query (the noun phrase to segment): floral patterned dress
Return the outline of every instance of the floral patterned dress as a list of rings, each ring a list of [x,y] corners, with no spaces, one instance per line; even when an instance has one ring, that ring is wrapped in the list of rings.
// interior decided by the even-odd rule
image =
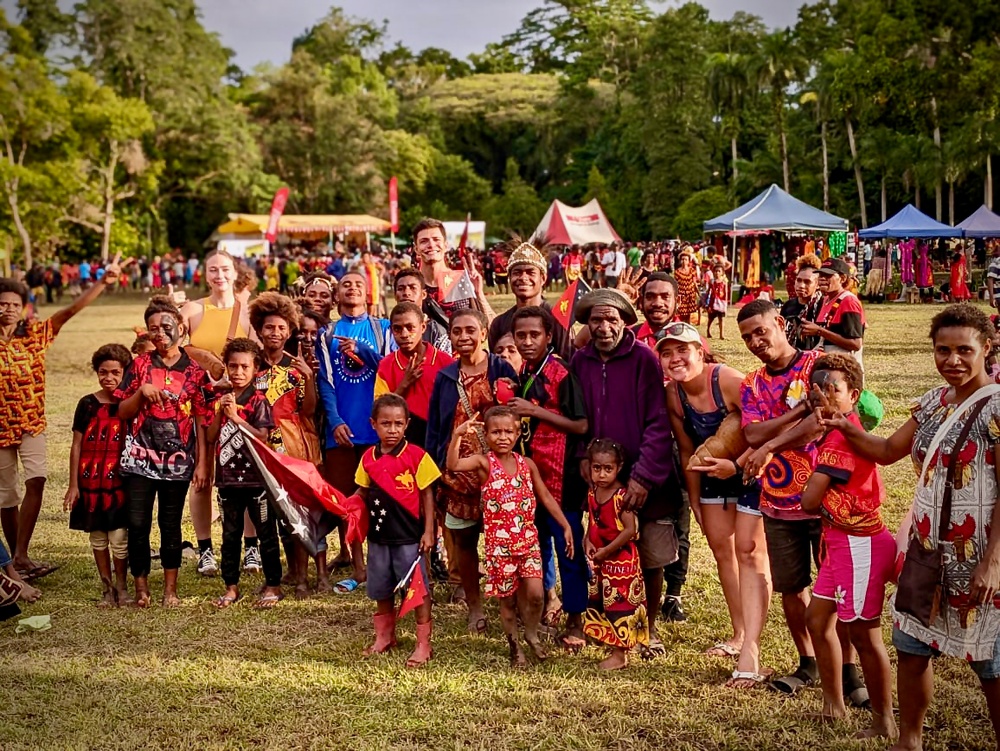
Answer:
[[[989,530],[997,495],[997,484],[994,449],[1000,438],[1000,395],[993,395],[979,414],[964,446],[959,450],[952,496],[951,521],[943,542],[946,591],[940,614],[930,627],[925,627],[914,618],[894,610],[894,624],[904,633],[945,654],[974,661],[991,659],[1000,630],[1000,593],[991,602],[977,607],[970,602],[970,579],[987,548]],[[913,521],[910,532],[927,550],[938,546],[940,508],[945,488],[947,469],[963,422],[959,419],[941,442],[923,477],[918,477],[913,505]],[[948,386],[940,386],[925,393],[911,411],[918,427],[910,450],[916,473],[921,471],[927,450],[940,426],[958,406],[945,401]]]
[[[687,269],[679,268],[674,271],[674,276],[678,283],[677,298],[677,308],[676,312],[679,318],[686,320],[699,310],[699,301],[698,271],[690,265]]]
[[[589,605],[584,617],[584,634],[609,646],[628,650],[639,644],[649,645],[649,636],[644,585],[637,547],[634,540],[624,545],[610,557],[594,565],[594,572],[589,587]],[[598,502],[592,489],[587,496],[590,519],[588,534],[589,541],[599,549],[611,543],[622,532],[621,514],[624,502],[625,489],[621,488],[609,499],[603,503]]]

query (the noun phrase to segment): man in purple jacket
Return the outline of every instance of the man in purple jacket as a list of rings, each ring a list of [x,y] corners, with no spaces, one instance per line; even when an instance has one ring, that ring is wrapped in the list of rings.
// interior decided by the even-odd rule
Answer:
[[[637,314],[629,301],[616,290],[600,289],[586,294],[576,306],[576,320],[588,326],[591,341],[573,356],[570,367],[581,386],[592,438],[612,439],[622,445],[627,460],[621,479],[627,479],[625,504],[638,513],[640,532],[638,546],[645,581],[651,653],[664,654],[662,642],[656,637],[655,620],[663,589],[663,567],[678,559],[678,544],[674,521],[682,500],[674,464],[673,439],[666,405],[663,375],[658,358],[652,350],[640,343],[627,327],[637,322]]]

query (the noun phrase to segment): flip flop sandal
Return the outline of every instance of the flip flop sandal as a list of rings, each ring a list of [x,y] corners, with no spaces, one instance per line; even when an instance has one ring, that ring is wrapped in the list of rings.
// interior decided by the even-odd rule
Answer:
[[[805,671],[797,670],[792,674],[773,681],[768,685],[774,690],[790,696],[795,694],[803,688],[809,687],[815,684],[815,679]]]
[[[738,658],[740,654],[741,650],[725,642],[719,642],[705,652],[705,655],[711,657],[717,657]]]
[[[660,639],[650,640],[649,645],[641,645],[641,655],[644,660],[652,660],[658,657],[662,657],[666,655],[666,648]]]
[[[472,634],[481,636],[486,634],[488,630],[488,620],[485,616],[481,616],[474,623],[470,623],[467,630]]]
[[[237,602],[241,599],[241,595],[231,596],[225,595],[217,598],[213,601],[215,607],[221,610],[229,607]]]
[[[756,672],[734,670],[730,678],[725,685],[728,688],[743,688],[750,689],[768,683],[772,675],[772,671]],[[733,684],[737,681],[751,681],[753,685],[744,687],[739,687]]]
[[[277,603],[284,599],[284,594],[276,595],[272,594],[262,596],[258,599],[254,606],[255,609],[260,610],[266,610],[274,608]]]
[[[586,640],[567,634],[563,634],[557,638],[558,643],[566,650],[572,654],[578,654],[582,649],[586,647]]]
[[[333,588],[336,593],[341,594],[351,594],[363,585],[354,579],[352,578],[348,578],[336,583]]]
[[[58,570],[59,566],[45,563],[40,563],[30,570],[17,570],[18,574],[25,583],[45,577]]]
[[[541,620],[544,625],[552,627],[557,626],[562,616],[563,610],[561,606],[544,612]]]

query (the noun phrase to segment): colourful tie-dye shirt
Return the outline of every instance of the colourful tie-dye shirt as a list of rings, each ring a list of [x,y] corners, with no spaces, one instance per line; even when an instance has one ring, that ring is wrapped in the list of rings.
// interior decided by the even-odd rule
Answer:
[[[813,367],[821,351],[801,351],[788,367],[779,372],[771,371],[764,367],[748,375],[741,386],[742,426],[764,422],[780,417],[796,407],[806,398]],[[760,481],[761,487],[760,510],[768,516],[790,520],[812,518],[801,509],[801,494],[816,465],[817,450],[814,443],[803,448],[787,449],[776,454],[766,467]]]

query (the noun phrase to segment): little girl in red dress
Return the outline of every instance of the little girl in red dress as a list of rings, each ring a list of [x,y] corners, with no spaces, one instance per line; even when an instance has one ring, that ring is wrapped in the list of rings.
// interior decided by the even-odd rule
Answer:
[[[539,640],[538,632],[544,596],[541,556],[537,529],[534,523],[537,497],[564,531],[568,559],[573,557],[572,531],[559,505],[545,486],[533,461],[511,451],[520,436],[520,418],[509,407],[492,407],[486,414],[482,425],[488,450],[487,454],[460,458],[461,437],[478,425],[473,419],[455,428],[448,451],[447,468],[453,472],[465,471],[477,473],[482,487],[482,513],[485,541],[486,595],[500,599],[500,612],[509,647],[512,667],[524,667],[528,661],[517,640],[518,613],[524,626],[524,637],[537,659],[544,660],[547,656]]]
[[[584,618],[584,634],[611,647],[610,655],[598,665],[603,670],[617,670],[628,666],[628,651],[638,645],[649,645],[649,636],[644,585],[636,541],[638,535],[636,513],[624,509],[625,489],[618,477],[624,462],[623,450],[619,444],[605,439],[597,439],[591,443],[587,453],[592,487],[588,495],[589,523],[588,534],[584,543],[586,555],[594,570],[589,589],[589,606]]]
[[[73,439],[70,457],[69,487],[64,498],[64,510],[70,511],[69,527],[73,529],[90,533],[90,542],[104,589],[99,608],[115,607],[132,601],[127,588],[127,530],[128,522],[123,483],[120,473],[120,461],[126,424],[118,416],[118,400],[113,397],[132,358],[129,350],[118,344],[109,344],[98,349],[92,357],[92,366],[99,379],[101,390],[83,397],[78,403],[73,422]],[[114,573],[112,584],[112,558]]]

